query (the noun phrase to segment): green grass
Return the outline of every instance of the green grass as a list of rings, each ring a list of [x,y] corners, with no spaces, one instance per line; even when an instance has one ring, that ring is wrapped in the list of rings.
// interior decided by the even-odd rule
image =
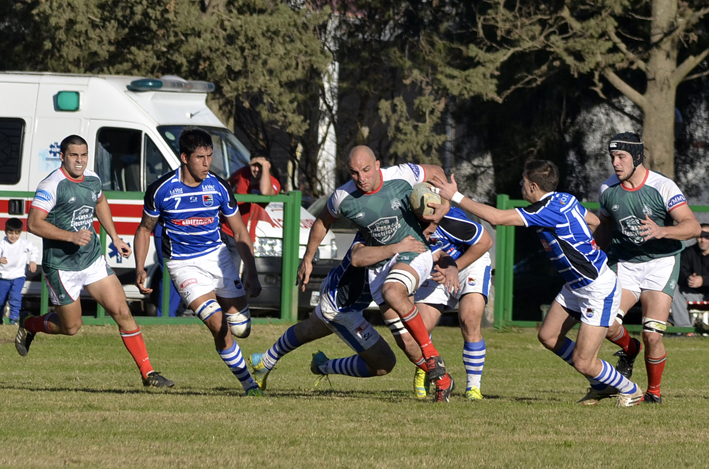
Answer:
[[[350,355],[350,350],[333,336],[302,347],[280,361],[270,378],[266,398],[246,398],[238,383],[217,356],[207,329],[201,325],[178,326],[153,325],[143,327],[153,366],[178,384],[171,390],[146,390],[114,326],[85,326],[76,337],[39,335],[26,358],[18,357],[12,344],[16,327],[0,326],[0,391],[3,401],[0,417],[0,467],[319,467],[335,468],[592,467],[706,467],[705,445],[709,438],[709,415],[706,356],[709,339],[667,338],[668,358],[663,385],[663,405],[616,409],[610,399],[588,409],[574,404],[586,391],[587,381],[538,343],[534,330],[485,331],[487,358],[482,382],[483,402],[467,402],[459,391],[447,405],[416,401],[411,391],[413,368],[397,349],[398,365],[389,376],[367,379],[334,376],[314,388],[315,377],[308,371],[312,353],[321,349],[331,357]],[[434,332],[434,340],[462,391],[465,386],[459,330],[441,327]],[[266,350],[287,326],[254,326],[251,337],[240,342],[245,355]],[[643,389],[647,386],[644,364],[639,359],[634,377]],[[600,357],[615,363],[612,344],[604,344]],[[391,344],[389,331],[379,329]]]

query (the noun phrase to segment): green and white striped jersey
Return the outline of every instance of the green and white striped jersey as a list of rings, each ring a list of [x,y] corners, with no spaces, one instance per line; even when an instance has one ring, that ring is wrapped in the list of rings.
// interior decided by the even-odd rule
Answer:
[[[645,180],[639,187],[632,189],[625,188],[614,174],[600,186],[599,195],[601,213],[613,220],[613,226],[609,257],[612,262],[619,260],[636,263],[646,262],[652,259],[672,256],[683,250],[683,243],[677,240],[665,239],[657,239],[645,240],[639,233],[640,223],[647,216],[660,226],[672,226],[674,221],[670,214],[672,210],[687,203],[685,196],[673,181],[657,172],[648,170]]]
[[[46,221],[63,230],[77,232],[83,229],[93,232],[91,240],[86,246],[79,246],[70,242],[43,239],[43,266],[60,270],[73,271],[80,271],[89,267],[101,254],[101,248],[99,238],[94,230],[93,225],[96,203],[102,195],[102,184],[97,174],[91,170],[86,170],[81,180],[75,180],[70,177],[60,168],[53,172],[39,184],[31,208],[43,211],[48,214]]]

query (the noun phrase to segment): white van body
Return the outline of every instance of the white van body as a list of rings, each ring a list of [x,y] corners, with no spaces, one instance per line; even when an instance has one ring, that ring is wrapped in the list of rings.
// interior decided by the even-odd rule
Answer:
[[[67,135],[76,134],[87,140],[89,148],[89,167],[100,175],[118,233],[132,248],[134,234],[142,215],[142,196],[147,186],[161,175],[179,166],[178,143],[179,133],[184,126],[199,126],[211,133],[214,141],[213,171],[225,179],[249,161],[249,152],[206,105],[207,92],[214,85],[203,82],[188,82],[174,76],[155,80],[139,77],[15,72],[0,72],[0,229],[4,229],[7,218],[18,217],[25,223],[36,186],[51,172],[60,166],[59,144]],[[144,296],[133,286],[135,262],[133,255],[126,260],[117,255],[108,238],[107,260],[121,280],[129,300],[143,300]],[[282,205],[272,204],[274,223],[259,220],[256,231],[258,238],[282,238]],[[301,208],[300,257],[304,253],[313,216]],[[318,253],[323,260],[337,257],[335,238],[330,234],[322,243]],[[38,282],[27,282],[23,294],[39,295],[40,289]],[[152,242],[146,267],[150,269],[156,258]],[[24,232],[25,237],[41,248],[41,238]],[[150,85],[138,92],[138,84]]]

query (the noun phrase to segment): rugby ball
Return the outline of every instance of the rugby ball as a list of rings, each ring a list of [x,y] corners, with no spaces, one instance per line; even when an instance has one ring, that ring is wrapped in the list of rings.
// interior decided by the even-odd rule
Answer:
[[[245,338],[250,335],[251,325],[251,321],[250,312],[247,308],[246,313],[226,314],[227,322],[230,328],[231,333],[234,337],[241,338]]]
[[[427,183],[418,183],[413,186],[413,189],[410,195],[410,200],[411,206],[415,214],[420,218],[425,215],[426,217],[434,214],[434,208],[427,206],[431,202],[439,204],[441,203],[441,198],[434,187]]]

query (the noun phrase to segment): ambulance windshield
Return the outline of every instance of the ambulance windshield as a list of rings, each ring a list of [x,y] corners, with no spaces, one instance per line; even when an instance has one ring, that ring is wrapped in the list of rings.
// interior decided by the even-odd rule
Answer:
[[[200,127],[212,136],[213,144],[213,155],[212,164],[210,170],[223,178],[228,180],[231,174],[249,163],[250,159],[250,153],[242,143],[228,130],[224,128],[210,127]],[[168,144],[178,158],[180,154],[179,149],[179,137],[184,126],[159,126],[158,129],[162,137]]]

